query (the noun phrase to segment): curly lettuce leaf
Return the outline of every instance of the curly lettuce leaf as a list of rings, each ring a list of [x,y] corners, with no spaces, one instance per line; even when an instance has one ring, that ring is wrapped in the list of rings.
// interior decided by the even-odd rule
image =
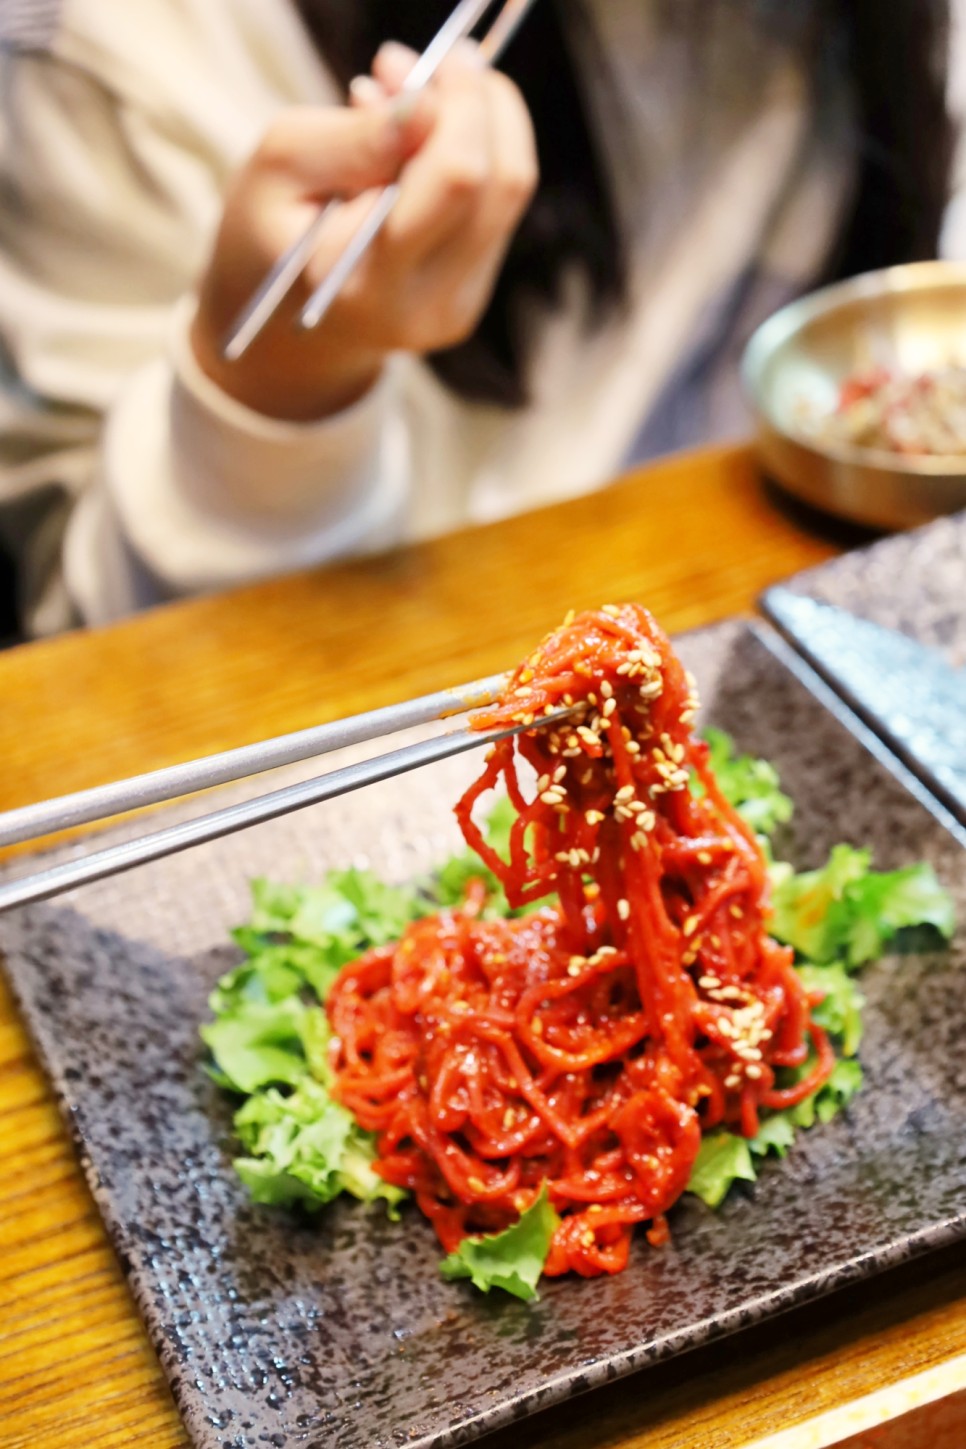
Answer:
[[[735,1180],[755,1181],[756,1174],[748,1141],[744,1138],[723,1130],[714,1130],[703,1137],[692,1171],[687,1190],[698,1196],[712,1209],[720,1205]]]
[[[775,769],[768,761],[745,755],[736,755],[734,742],[726,732],[709,726],[702,732],[710,751],[710,765],[719,787],[726,798],[741,814],[757,833],[769,837],[779,825],[790,820],[793,812],[792,800],[781,791],[779,778]]]
[[[870,851],[840,844],[832,849],[827,865],[820,869],[799,874],[784,872],[774,873],[772,934],[812,963],[825,964],[841,959],[853,968],[879,955],[900,929],[913,925],[931,925],[948,939],[953,934],[955,923],[953,903],[928,864],[919,864],[886,873],[872,871]]]
[[[212,1022],[201,1027],[200,1034],[213,1056],[219,1083],[237,1092],[248,1094],[270,1084],[298,1084],[307,1073],[304,1033],[309,1010],[296,996],[273,1002],[248,1001],[225,1011]]]
[[[391,1214],[407,1194],[377,1176],[373,1168],[374,1150],[372,1138],[358,1127],[349,1112],[331,1099],[324,1085],[306,1077],[294,1092],[286,1096],[273,1087],[253,1094],[234,1116],[235,1130],[247,1154],[234,1160],[235,1169],[256,1203],[284,1207],[299,1203],[311,1209],[322,1207],[343,1191],[365,1201],[386,1200]]]
[[[853,918],[850,924],[848,958],[850,964],[856,966],[879,956],[898,931],[904,928],[923,925],[930,926],[948,941],[955,932],[955,909],[950,895],[942,888],[930,864],[918,863],[895,871],[883,873],[871,872],[862,880],[854,883],[845,894],[853,910]]]
[[[468,1277],[476,1287],[487,1294],[494,1286],[526,1301],[537,1298],[536,1287],[548,1255],[553,1234],[560,1220],[550,1203],[546,1183],[537,1198],[514,1225],[500,1233],[487,1236],[466,1238],[440,1265],[440,1272],[447,1282]]]
[[[822,991],[823,998],[820,1004],[812,1009],[813,1020],[831,1035],[839,1040],[842,1052],[847,1057],[854,1056],[860,1043],[863,1029],[862,1016],[865,998],[841,962],[820,966],[805,962],[798,966],[798,974],[809,993]]]
[[[749,1150],[756,1157],[764,1157],[771,1153],[781,1158],[785,1157],[794,1143],[797,1128],[786,1112],[772,1112],[762,1117],[757,1135],[748,1141]]]
[[[793,1144],[798,1130],[812,1127],[816,1121],[826,1124],[844,1108],[861,1087],[862,1069],[856,1060],[842,1060],[837,1063],[829,1079],[814,1093],[792,1108],[762,1113],[758,1132],[754,1138],[746,1139],[723,1129],[716,1129],[704,1135],[687,1190],[699,1196],[711,1208],[718,1207],[736,1180],[756,1181],[755,1159],[772,1154],[784,1158]]]
[[[844,1059],[837,1062],[828,1080],[815,1092],[794,1107],[786,1109],[791,1123],[797,1127],[810,1128],[817,1121],[826,1125],[847,1105],[860,1089],[863,1081],[863,1072],[860,1063],[853,1059]]]

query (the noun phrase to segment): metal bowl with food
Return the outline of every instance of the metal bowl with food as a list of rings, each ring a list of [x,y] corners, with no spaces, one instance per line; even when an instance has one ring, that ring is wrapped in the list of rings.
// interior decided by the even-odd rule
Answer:
[[[925,262],[866,274],[808,295],[775,313],[753,335],[743,359],[744,385],[756,418],[762,466],[784,487],[807,502],[861,522],[885,528],[905,528],[966,508],[966,263]]]

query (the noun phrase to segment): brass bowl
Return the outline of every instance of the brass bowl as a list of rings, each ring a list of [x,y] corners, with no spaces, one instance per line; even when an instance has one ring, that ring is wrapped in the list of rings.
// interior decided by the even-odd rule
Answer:
[[[791,493],[820,508],[873,526],[899,530],[966,508],[966,456],[911,456],[860,446],[825,442],[813,431],[836,406],[842,381],[857,370],[879,361],[912,375],[954,363],[966,364],[966,263],[927,262],[880,270],[822,289],[787,306],[768,319],[753,336],[743,358],[743,382],[757,421],[760,456],[764,469]]]

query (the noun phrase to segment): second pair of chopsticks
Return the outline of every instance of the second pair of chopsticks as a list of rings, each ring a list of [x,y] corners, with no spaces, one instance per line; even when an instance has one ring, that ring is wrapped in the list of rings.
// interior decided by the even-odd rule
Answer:
[[[0,814],[0,845],[9,845],[133,810],[355,745],[417,725],[441,720],[493,703],[506,683],[506,675],[500,675],[343,720]],[[496,731],[484,732],[467,728],[442,734],[162,829],[0,885],[0,912],[40,901],[82,885],[88,884],[426,765],[571,716],[575,706]]]
[[[304,270],[314,252],[326,222],[341,203],[335,199],[320,210],[303,233],[282,256],[237,319],[222,349],[227,361],[237,361],[265,327]],[[318,326],[386,223],[401,193],[397,182],[382,189],[351,240],[302,309],[297,322],[307,331]],[[424,91],[458,41],[467,37],[492,6],[495,0],[462,0],[414,66],[402,88],[402,95],[410,100]],[[518,29],[535,0],[506,0],[479,47],[486,64],[495,64]]]

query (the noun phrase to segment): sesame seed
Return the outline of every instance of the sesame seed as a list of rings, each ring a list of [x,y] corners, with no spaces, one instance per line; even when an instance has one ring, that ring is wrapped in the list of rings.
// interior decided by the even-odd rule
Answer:
[[[633,798],[634,794],[634,787],[631,785],[626,785],[619,788],[615,796],[615,801],[627,801]]]
[[[741,919],[743,916],[743,912],[741,908],[734,904],[730,906],[729,911],[730,915],[735,919]]]
[[[468,1185],[473,1192],[480,1193],[485,1192],[485,1185],[481,1179],[474,1176],[468,1177]]]
[[[508,1129],[513,1125],[515,1118],[515,1111],[511,1108],[507,1108],[503,1117],[503,1125],[504,1129]]]
[[[602,822],[605,818],[603,813],[593,809],[585,811],[585,819],[587,823],[592,826],[596,825]]]
[[[616,700],[612,697],[605,700],[603,707],[603,715],[605,719],[609,719],[614,713],[616,709]]]
[[[692,936],[698,927],[700,918],[696,915],[689,915],[684,923],[683,932],[686,938]]]
[[[554,782],[558,784],[565,778],[567,772],[565,766],[561,765],[555,771],[553,777]]]
[[[601,612],[613,618],[618,618],[620,614],[620,610],[617,606],[610,604],[603,606]]]
[[[622,921],[627,921],[630,916],[630,907],[629,902],[625,899],[620,899],[617,903],[617,911],[618,915]]]
[[[569,609],[564,618],[563,627],[568,627],[575,621],[576,614],[574,609]]]
[[[758,1080],[762,1077],[763,1071],[762,1067],[753,1061],[746,1069],[746,1074],[749,1079],[754,1080]]]
[[[710,852],[702,850],[698,853],[697,858],[698,862],[703,865],[708,865],[712,864],[713,858]]]

